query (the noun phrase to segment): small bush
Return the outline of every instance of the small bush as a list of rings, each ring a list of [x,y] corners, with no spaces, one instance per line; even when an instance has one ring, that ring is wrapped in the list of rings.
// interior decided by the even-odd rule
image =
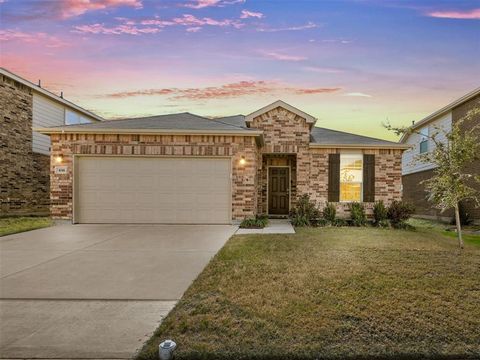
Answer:
[[[413,205],[402,201],[398,201],[394,200],[391,204],[388,209],[388,218],[394,228],[406,228],[407,226],[406,222],[411,216],[414,212],[415,209]]]
[[[350,204],[349,205],[351,220],[351,224],[354,226],[365,226],[367,222],[367,219],[364,207],[363,205],[357,202],[354,202]]]
[[[388,211],[384,204],[385,203],[381,200],[374,204],[373,213],[374,220],[374,224],[375,226],[386,227],[388,226]]]
[[[340,227],[344,226],[348,226],[349,224],[347,220],[342,218],[336,218],[332,224],[334,226]]]
[[[307,226],[317,226],[320,219],[320,212],[316,207],[314,202],[310,200],[309,195],[305,194],[299,197],[295,207],[291,212],[291,221],[293,225],[298,227]]]
[[[268,223],[268,217],[265,215],[259,215],[254,218],[248,218],[243,220],[240,225],[240,228],[253,229],[260,229],[265,227]]]
[[[335,222],[336,214],[336,209],[335,205],[331,203],[327,203],[322,212],[323,216],[323,218],[327,221],[332,224]]]

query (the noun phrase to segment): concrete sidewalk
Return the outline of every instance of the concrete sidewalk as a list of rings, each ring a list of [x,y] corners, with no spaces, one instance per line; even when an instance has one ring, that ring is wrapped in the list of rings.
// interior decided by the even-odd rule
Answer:
[[[294,234],[295,230],[288,219],[269,219],[269,223],[265,228],[261,229],[238,229],[235,234],[237,235],[248,234]]]

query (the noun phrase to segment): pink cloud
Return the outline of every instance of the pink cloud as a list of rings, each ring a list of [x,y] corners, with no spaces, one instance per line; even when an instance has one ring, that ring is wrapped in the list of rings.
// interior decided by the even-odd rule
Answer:
[[[262,32],[271,32],[290,31],[298,31],[311,29],[320,27],[316,24],[312,22],[308,22],[307,24],[303,25],[286,27],[284,28],[261,28],[257,29],[257,31]]]
[[[259,19],[264,17],[263,13],[259,12],[254,12],[246,10],[243,10],[242,9],[240,18],[244,19],[247,18],[259,18]]]
[[[223,7],[226,5],[231,5],[236,4],[245,3],[245,0],[229,0],[231,1],[225,0],[194,0],[190,2],[181,6],[194,9],[200,9],[208,7]]]
[[[427,16],[432,17],[438,18],[461,19],[469,19],[480,20],[480,8],[476,9],[461,11],[433,11],[426,14]]]
[[[108,26],[99,23],[88,25],[74,26],[74,32],[81,33],[114,35],[125,34],[135,35],[146,34],[151,34],[160,32],[163,28],[171,26],[183,26],[187,27],[187,32],[197,32],[201,30],[203,26],[232,27],[239,29],[245,25],[236,19],[228,19],[218,20],[207,17],[199,18],[189,14],[184,14],[183,16],[174,18],[170,20],[162,20],[158,18],[152,19],[144,19],[137,23],[136,21],[125,18],[115,18],[123,24],[112,26]]]
[[[68,43],[56,37],[48,35],[48,34],[41,32],[28,33],[15,30],[8,30],[0,30],[0,41],[19,41],[34,44],[38,44],[44,46],[48,48],[57,48],[64,47],[68,46]]]
[[[327,93],[334,93],[340,91],[341,87],[325,88],[306,88],[290,86],[285,86],[274,82],[258,81],[240,81],[238,82],[225,84],[220,86],[216,86],[200,88],[170,88],[150,89],[122,92],[118,92],[105,95],[105,97],[121,99],[139,96],[171,96],[171,100],[202,100],[213,99],[236,98],[246,96],[264,94],[273,94],[277,93],[282,94],[288,93],[298,95],[307,95]]]
[[[96,23],[96,24],[76,26],[74,32],[81,33],[99,34],[114,35],[129,34],[129,35],[152,34],[157,33],[162,30],[157,27],[143,27],[141,28],[134,25],[130,25],[124,24],[116,26],[110,27],[105,26],[102,24]]]
[[[101,10],[123,6],[138,8],[142,8],[142,0],[63,0],[57,3],[56,3],[59,7],[60,16],[63,18],[68,18],[78,16],[90,11]]]
[[[300,61],[307,60],[307,58],[302,56],[291,55],[283,54],[275,52],[263,52],[264,56],[273,59],[283,61]]]

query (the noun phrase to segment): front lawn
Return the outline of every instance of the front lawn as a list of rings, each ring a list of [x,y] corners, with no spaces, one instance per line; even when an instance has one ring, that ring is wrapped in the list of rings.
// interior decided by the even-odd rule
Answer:
[[[138,356],[139,359],[158,359],[157,349],[160,341],[171,337],[177,344],[176,359],[240,359],[397,358],[480,358],[480,248],[467,244],[463,253],[458,252],[456,240],[427,228],[420,228],[416,231],[363,228],[305,228],[292,235],[245,235],[232,237],[187,291],[182,299],[168,316]]]
[[[46,217],[10,217],[8,218],[0,218],[0,236],[2,236],[21,232],[52,226],[53,222],[50,218]]]

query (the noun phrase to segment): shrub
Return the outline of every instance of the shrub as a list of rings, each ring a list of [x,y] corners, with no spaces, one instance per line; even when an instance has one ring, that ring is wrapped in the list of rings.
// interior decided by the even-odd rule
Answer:
[[[259,229],[264,228],[268,223],[268,217],[265,215],[259,215],[254,218],[248,218],[243,220],[240,225],[240,228],[244,228]]]
[[[333,225],[338,227],[347,226],[349,225],[347,220],[342,218],[336,218],[332,224]]]
[[[385,203],[381,200],[374,204],[373,213],[374,221],[374,225],[382,227],[387,227],[388,225],[388,211],[384,204]]]
[[[391,204],[388,209],[388,218],[394,228],[403,228],[407,227],[406,221],[410,218],[413,213],[415,209],[413,205],[402,201],[398,201],[394,200]]]
[[[291,215],[290,215],[292,223],[295,226],[301,227],[302,226],[316,226],[320,219],[320,212],[316,207],[314,202],[310,200],[309,195],[305,194],[298,198],[295,208],[291,211]]]
[[[322,212],[323,216],[323,218],[327,221],[332,224],[335,222],[336,214],[336,209],[335,205],[331,203],[327,203]]]
[[[351,220],[351,222],[353,226],[362,226],[366,225],[367,221],[365,210],[363,205],[357,202],[354,202],[350,204],[349,205]]]

